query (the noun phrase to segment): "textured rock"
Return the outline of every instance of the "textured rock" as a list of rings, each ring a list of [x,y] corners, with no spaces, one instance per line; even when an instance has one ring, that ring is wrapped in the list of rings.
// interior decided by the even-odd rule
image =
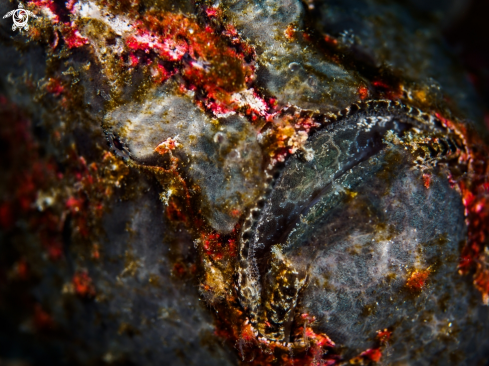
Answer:
[[[440,365],[483,364],[488,362],[489,272],[487,261],[489,168],[480,107],[462,69],[442,44],[438,26],[456,1],[443,3],[437,18],[420,2],[338,1],[241,1],[203,2],[138,0],[124,1],[70,1],[34,0],[23,4],[39,17],[30,20],[30,30],[12,33],[10,17],[0,23],[0,241],[0,363],[19,361],[27,364],[216,365],[338,365],[345,364]],[[17,2],[0,2],[1,14],[17,8]]]

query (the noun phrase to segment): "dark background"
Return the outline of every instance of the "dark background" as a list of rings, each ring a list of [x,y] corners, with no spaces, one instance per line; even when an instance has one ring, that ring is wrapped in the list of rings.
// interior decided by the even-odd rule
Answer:
[[[485,108],[485,124],[489,128],[489,0],[471,0],[442,1],[434,0],[429,2],[418,0],[411,1],[420,7],[434,5],[439,2],[441,7],[450,6],[451,8],[447,13],[447,18],[443,25],[445,37],[447,41],[461,60],[477,90],[483,100]],[[428,3],[428,5],[423,5],[423,3]]]

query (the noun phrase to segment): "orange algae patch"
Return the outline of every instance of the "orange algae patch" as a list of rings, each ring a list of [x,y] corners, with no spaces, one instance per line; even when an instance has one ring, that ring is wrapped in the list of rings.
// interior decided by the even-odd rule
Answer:
[[[358,89],[358,94],[361,100],[365,100],[369,96],[369,92],[368,88],[364,86],[360,86]]]
[[[355,357],[349,361],[350,364],[357,365],[361,365],[368,364],[372,362],[377,363],[381,360],[382,354],[382,350],[386,346],[392,335],[392,332],[387,329],[377,331],[377,340],[380,344],[380,346],[368,349],[360,354],[359,356]]]
[[[171,151],[180,146],[180,145],[177,140],[177,136],[174,139],[170,137],[155,148],[154,151],[162,155],[163,155]]]
[[[289,24],[285,30],[284,33],[284,35],[287,39],[292,40],[296,37],[295,36],[296,30],[294,25],[293,24]]]
[[[79,271],[73,276],[72,283],[76,294],[81,297],[88,298],[94,297],[96,293],[94,285],[92,280],[89,276],[87,271]]]
[[[431,179],[431,175],[429,174],[423,174],[423,180],[425,188],[429,189],[430,187]]]
[[[363,362],[364,361],[368,361],[379,362],[382,357],[382,352],[380,349],[376,348],[371,348],[361,353],[360,356],[354,358],[354,359],[350,360],[351,365],[362,364]]]
[[[423,270],[419,271],[417,270],[411,274],[406,283],[406,287],[413,291],[420,291],[425,287],[426,281],[429,275],[430,271],[428,270]]]
[[[383,344],[387,343],[390,339],[392,335],[392,332],[387,329],[383,329],[385,330],[381,330],[377,331],[377,339],[381,342],[379,343]]]

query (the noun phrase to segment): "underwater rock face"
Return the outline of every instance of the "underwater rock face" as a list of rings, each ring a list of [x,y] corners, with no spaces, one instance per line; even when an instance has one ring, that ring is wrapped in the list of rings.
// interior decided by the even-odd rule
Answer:
[[[289,157],[273,184],[273,188],[242,238],[240,279],[241,301],[250,312],[250,323],[266,338],[296,346],[298,340],[293,331],[297,308],[314,319],[315,328],[343,346],[343,356],[354,358],[358,350],[371,348],[372,329],[395,329],[396,338],[389,342],[390,349],[383,359],[390,364],[409,358],[413,364],[450,363],[450,354],[442,355],[448,344],[457,344],[458,350],[471,350],[471,356],[485,353],[487,332],[474,324],[489,322],[489,313],[485,307],[472,308],[471,304],[478,296],[473,288],[456,273],[460,246],[467,234],[462,201],[459,193],[451,188],[447,179],[450,164],[457,164],[456,138],[418,111],[402,112],[388,101],[379,105],[359,105],[356,112],[346,111],[347,116],[312,135],[306,145],[315,158],[306,162],[302,156]],[[406,148],[416,136],[437,136],[439,145],[422,158],[418,151]],[[437,167],[422,166],[430,160],[437,160]],[[429,185],[423,177],[423,171],[430,174]],[[468,331],[462,336],[457,327],[462,327]],[[411,355],[410,347],[418,351]]]
[[[138,103],[123,105],[108,113],[104,120],[104,124],[113,148],[124,158],[133,160],[143,164],[154,165],[160,153],[156,152],[158,145],[172,138],[178,146],[172,154],[179,157],[182,161],[189,177],[200,187],[203,200],[201,207],[211,226],[218,231],[225,233],[232,231],[239,218],[239,213],[254,202],[260,193],[264,178],[261,169],[262,153],[256,138],[256,134],[244,118],[234,115],[225,118],[211,119],[195,106],[188,97],[172,95],[171,91],[162,91],[161,95],[147,98],[142,106]],[[119,150],[114,144],[122,146]]]
[[[461,68],[444,47],[433,15],[416,2],[340,1],[241,1],[203,2],[138,0],[124,1],[74,0],[70,1],[36,0],[21,4],[39,17],[31,20],[29,31],[12,32],[7,19],[0,26],[0,105],[0,160],[3,179],[0,184],[0,324],[0,363],[20,361],[27,364],[216,365],[343,365],[347,364],[432,365],[488,364],[489,360],[489,269],[487,265],[489,229],[489,151],[477,99]],[[18,2],[1,2],[0,11],[16,10]],[[451,12],[447,1],[442,11]]]

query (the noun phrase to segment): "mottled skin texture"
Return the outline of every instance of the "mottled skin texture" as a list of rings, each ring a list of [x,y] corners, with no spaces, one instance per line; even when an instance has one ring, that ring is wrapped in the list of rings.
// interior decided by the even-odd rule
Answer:
[[[242,301],[250,311],[250,319],[258,331],[272,339],[289,342],[299,340],[291,333],[292,323],[304,321],[298,316],[304,312],[316,318],[316,327],[342,344],[344,357],[354,357],[360,350],[373,347],[375,335],[372,329],[394,329],[395,337],[385,357],[389,363],[399,362],[407,357],[415,364],[456,364],[466,356],[476,359],[487,354],[487,333],[476,323],[489,321],[489,311],[483,305],[472,307],[477,295],[469,281],[459,277],[455,281],[459,251],[465,240],[467,230],[464,220],[464,210],[459,193],[451,188],[447,180],[449,164],[456,164],[457,156],[449,148],[417,158],[398,142],[415,126],[416,133],[434,134],[449,141],[452,137],[434,123],[408,117],[393,109],[376,108],[355,113],[314,134],[306,146],[314,154],[314,159],[307,163],[302,156],[291,157],[279,171],[262,209],[251,225],[250,235],[243,238],[241,279]],[[417,289],[407,286],[407,280],[416,270],[429,273],[427,282]],[[431,177],[429,190],[424,183],[423,174]],[[286,270],[286,283],[276,274]],[[433,158],[439,159],[435,167],[426,164]],[[459,327],[470,330],[460,332]]]
[[[115,365],[334,365],[378,362],[395,365],[485,365],[489,357],[488,308],[482,305],[486,293],[484,221],[489,216],[484,145],[465,126],[481,129],[481,110],[463,72],[442,45],[433,16],[396,1],[274,1],[171,2],[148,0],[114,1],[35,1],[25,4],[39,15],[29,33],[11,34],[10,24],[0,26],[0,128],[2,181],[0,188],[0,323],[0,361],[20,359],[29,364]],[[468,276],[457,273],[464,244],[469,242]],[[18,4],[0,1],[0,14],[9,11]],[[378,330],[393,334],[388,340],[377,338]],[[475,290],[472,274],[482,274]]]

